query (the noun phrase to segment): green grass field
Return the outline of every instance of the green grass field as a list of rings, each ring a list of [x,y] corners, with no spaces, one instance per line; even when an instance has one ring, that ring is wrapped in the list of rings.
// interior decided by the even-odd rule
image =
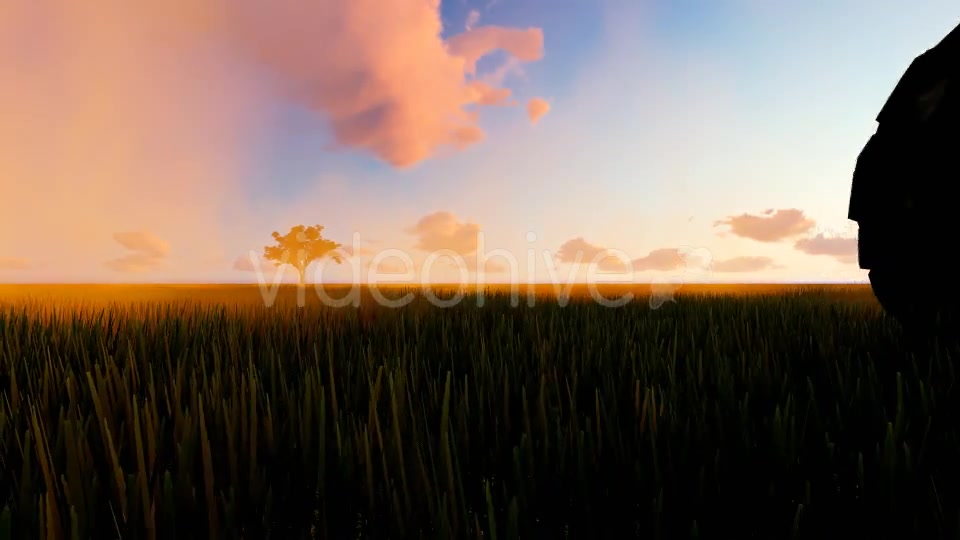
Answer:
[[[364,289],[360,307],[327,308],[308,292],[305,308],[295,306],[296,290],[282,290],[275,306],[265,307],[256,286],[3,286],[0,293],[0,538],[148,538],[861,538],[869,537],[956,538],[960,531],[960,401],[954,362],[959,353],[945,346],[906,347],[897,326],[882,314],[868,287],[683,286],[675,301],[651,310],[644,287],[636,287],[637,299],[622,308],[603,308],[578,289],[564,307],[543,288],[532,305],[511,306],[507,290],[487,295],[481,308],[471,295],[451,308],[434,307],[421,296],[400,309],[379,307]]]

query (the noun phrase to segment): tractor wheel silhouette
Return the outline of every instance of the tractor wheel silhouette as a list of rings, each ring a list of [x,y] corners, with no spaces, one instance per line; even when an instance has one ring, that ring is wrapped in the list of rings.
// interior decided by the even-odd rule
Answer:
[[[936,45],[916,57],[903,74],[876,117],[877,129],[860,152],[853,172],[848,219],[858,222],[858,262],[861,269],[868,269],[873,291],[885,311],[899,322],[910,336],[938,335],[955,340],[960,337],[960,286],[952,257],[960,231],[955,194],[956,181],[960,175],[960,24]]]
[[[960,338],[960,286],[953,282],[931,283],[930,276],[921,271],[892,267],[876,267],[869,271],[870,283],[875,296],[886,313],[898,321],[906,333],[913,337]]]

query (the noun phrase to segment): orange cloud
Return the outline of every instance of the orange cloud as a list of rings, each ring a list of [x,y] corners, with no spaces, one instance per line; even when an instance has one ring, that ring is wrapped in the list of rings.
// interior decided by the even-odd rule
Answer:
[[[815,226],[815,221],[806,217],[800,209],[784,209],[778,210],[768,209],[761,215],[753,215],[745,213],[738,216],[731,216],[715,222],[715,226],[729,225],[729,232],[736,236],[747,238],[762,242],[775,242],[801,235],[807,232]]]
[[[810,255],[816,255],[831,256],[843,263],[850,264],[854,264],[858,262],[858,241],[856,238],[834,237],[825,236],[822,232],[811,238],[806,238],[796,241],[795,248]]]
[[[121,232],[113,234],[114,239],[122,246],[131,252],[125,256],[107,261],[104,265],[114,271],[125,273],[142,273],[161,268],[169,252],[169,243],[149,232]]]
[[[662,248],[651,251],[647,256],[632,260],[632,266],[634,271],[666,271],[681,268],[685,263],[677,248]]]
[[[0,270],[21,270],[30,269],[33,265],[31,260],[27,258],[15,257],[0,257]]]
[[[558,262],[563,263],[575,263],[588,264],[594,261],[598,269],[611,272],[624,271],[624,263],[614,255],[607,248],[589,243],[582,237],[578,237],[567,241],[563,244],[555,255]]]
[[[290,96],[323,113],[330,120],[337,143],[346,147],[364,150],[397,167],[413,166],[446,146],[463,148],[483,139],[476,112],[466,110],[466,106],[499,103],[500,92],[483,91],[469,79],[476,74],[477,60],[500,49],[522,62],[538,61],[543,55],[543,32],[538,28],[519,29],[497,26],[476,27],[443,41],[439,1],[409,0],[385,2],[378,0],[318,0],[310,3],[299,0],[272,0],[269,5],[250,2],[239,4],[231,0],[202,0],[225,15],[218,21],[236,48],[263,66]]]
[[[416,249],[426,251],[451,250],[465,255],[475,253],[478,248],[478,242],[481,229],[479,225],[474,223],[462,223],[453,213],[445,211],[439,211],[423,217],[412,227],[406,231],[417,236]]]
[[[414,248],[422,251],[433,252],[444,250],[451,250],[462,257],[468,270],[472,272],[479,270],[484,273],[497,273],[504,272],[509,269],[499,258],[492,256],[484,256],[483,264],[480,264],[479,243],[482,232],[479,224],[461,222],[454,213],[444,211],[438,211],[423,217],[412,227],[406,232],[418,236]],[[447,266],[456,267],[456,262],[447,257],[442,257],[443,264]],[[489,247],[484,251],[490,251]]]
[[[163,258],[167,256],[171,247],[168,242],[148,232],[118,232],[113,236],[116,241],[129,250],[143,253],[145,255],[156,258]]]
[[[564,263],[570,263],[577,262],[578,258],[580,262],[593,260],[596,257],[607,252],[607,249],[600,246],[589,243],[582,237],[577,237],[562,244],[556,255],[558,261]]]
[[[470,85],[472,96],[471,100],[479,105],[489,106],[511,104],[508,100],[512,94],[511,89],[495,87],[488,83],[483,81],[473,81]]]
[[[706,270],[711,269],[718,272],[753,272],[767,269],[780,268],[771,258],[759,256],[754,257],[744,256],[714,262],[709,251],[703,248],[661,248],[651,251],[648,255],[630,260],[630,269],[636,272],[653,271],[669,271],[684,268],[700,268]],[[565,263],[575,263],[588,264],[594,260],[599,270],[610,272],[622,272],[627,270],[623,261],[612,249],[589,243],[580,236],[564,243],[555,255],[558,262]]]
[[[769,257],[759,256],[742,256],[714,262],[712,266],[713,271],[725,273],[731,273],[754,272],[768,269],[781,268],[780,266],[775,264],[773,260]]]
[[[530,100],[527,105],[527,113],[531,123],[537,123],[538,120],[550,111],[550,104],[542,98],[537,97]]]
[[[627,270],[623,261],[612,249],[592,244],[586,241],[580,236],[564,243],[556,254],[557,262],[566,263],[576,263],[579,255],[580,264],[588,264],[595,260],[598,269],[609,272],[622,272]],[[652,251],[645,256],[630,260],[630,264],[633,271],[664,271],[677,269],[684,265],[684,261],[676,248],[660,248]]]
[[[542,30],[538,28],[517,29],[499,26],[483,26],[451,37],[447,42],[450,52],[454,55],[464,60],[466,74],[473,75],[476,71],[476,64],[480,58],[496,50],[504,50],[522,62],[531,62],[539,60],[543,57],[544,39]]]

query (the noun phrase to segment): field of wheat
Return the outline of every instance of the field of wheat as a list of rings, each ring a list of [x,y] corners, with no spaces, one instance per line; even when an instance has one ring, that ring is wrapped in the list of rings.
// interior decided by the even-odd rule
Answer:
[[[642,286],[624,307],[604,307],[579,290],[561,301],[547,289],[523,292],[516,303],[508,290],[473,291],[450,307],[438,307],[413,288],[380,291],[391,299],[410,292],[416,296],[403,307],[384,307],[364,288],[359,306],[331,307],[310,296],[300,308],[295,289],[284,289],[268,308],[256,286],[0,286],[0,539],[167,538],[825,538],[901,532],[915,538],[955,537],[960,531],[960,399],[955,370],[957,351],[939,344],[906,347],[896,323],[885,317],[866,286],[684,286],[672,301],[652,310]]]

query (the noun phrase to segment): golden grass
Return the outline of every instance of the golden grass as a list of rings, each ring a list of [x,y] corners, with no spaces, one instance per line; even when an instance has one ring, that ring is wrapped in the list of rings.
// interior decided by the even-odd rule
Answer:
[[[53,301],[63,307],[78,303],[90,305],[136,302],[173,302],[188,301],[209,304],[255,304],[264,302],[261,290],[257,285],[235,284],[95,284],[18,285],[0,285],[0,306],[22,305],[26,301]],[[675,295],[716,295],[733,296],[756,295],[790,295],[816,289],[831,295],[835,294],[851,300],[872,301],[873,297],[869,285],[859,284],[684,284],[676,290]],[[608,298],[614,298],[628,292],[633,293],[638,301],[645,301],[652,291],[651,284],[600,284],[595,287],[598,292]],[[568,288],[550,284],[517,285],[520,294],[525,297],[532,287],[535,296],[555,296]],[[295,285],[280,286],[279,302],[295,301],[297,289]],[[332,284],[323,286],[332,298],[341,298],[347,291],[350,285]],[[575,284],[569,288],[570,297],[589,297],[591,288],[584,284]],[[307,285],[306,300],[309,305],[320,302],[312,285]],[[506,284],[486,285],[486,290],[509,292],[511,286]],[[436,284],[429,287],[439,290],[450,290],[462,287],[452,284]],[[360,286],[362,298],[370,298],[370,286]],[[377,285],[380,290],[397,290],[397,285]],[[467,285],[461,289],[468,293],[476,291],[476,287]],[[414,290],[422,287],[407,287]]]

